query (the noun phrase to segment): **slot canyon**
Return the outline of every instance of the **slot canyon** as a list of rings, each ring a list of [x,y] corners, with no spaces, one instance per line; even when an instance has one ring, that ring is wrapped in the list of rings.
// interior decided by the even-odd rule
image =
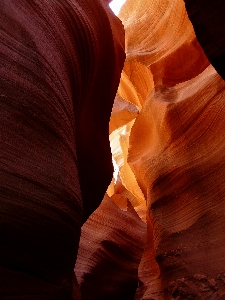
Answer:
[[[225,2],[221,0],[126,0],[117,18],[109,7],[110,0],[0,0],[0,118],[1,122],[0,171],[0,300],[225,300],[225,23]]]

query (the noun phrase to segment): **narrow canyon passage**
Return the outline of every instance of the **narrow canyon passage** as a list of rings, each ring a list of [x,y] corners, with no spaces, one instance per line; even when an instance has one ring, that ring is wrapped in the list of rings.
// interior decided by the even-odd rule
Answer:
[[[225,4],[222,0],[126,0],[116,18],[109,6],[110,0],[0,0],[0,171],[0,300],[11,300],[212,300],[225,299],[225,107]]]
[[[84,299],[134,299],[138,300],[225,299],[225,246],[224,242],[225,226],[225,182],[224,178],[225,128],[225,84],[224,80],[225,28],[223,21],[224,4],[220,0],[213,4],[209,1],[127,0],[119,14],[125,29],[125,44],[126,58],[112,112],[109,129],[112,154],[117,171],[100,206],[83,227],[77,264],[75,269]],[[130,207],[135,211],[136,222],[134,225]],[[127,238],[121,240],[121,234]]]

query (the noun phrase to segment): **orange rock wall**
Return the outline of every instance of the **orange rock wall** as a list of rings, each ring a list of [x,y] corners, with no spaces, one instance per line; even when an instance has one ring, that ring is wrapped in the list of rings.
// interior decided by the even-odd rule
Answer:
[[[113,158],[118,170],[107,192],[111,199],[122,211],[126,201],[130,202],[144,224],[147,224],[147,236],[142,247],[143,255],[138,268],[138,287],[135,293],[126,299],[160,300],[165,299],[225,299],[225,246],[224,242],[225,226],[225,181],[224,177],[225,163],[225,83],[210,63],[196,37],[194,29],[186,11],[185,3],[189,13],[194,4],[201,11],[199,18],[204,24],[204,2],[198,1],[169,0],[127,0],[119,15],[125,28],[126,59],[112,113],[110,124],[110,140]],[[129,229],[128,223],[122,230],[137,242],[137,238]],[[219,32],[214,39],[214,48],[218,48]],[[120,241],[104,236],[118,246]],[[207,40],[201,40],[201,33],[197,33],[203,47]],[[101,220],[102,206],[97,211]],[[118,294],[116,299],[125,299],[122,294]],[[124,275],[123,280],[128,282],[129,278]],[[192,24],[198,27],[200,21]],[[89,243],[94,240],[89,236]],[[81,237],[81,248],[84,241]],[[85,233],[87,225],[83,225]],[[136,233],[140,229],[136,226]],[[111,277],[112,283],[116,281]]]

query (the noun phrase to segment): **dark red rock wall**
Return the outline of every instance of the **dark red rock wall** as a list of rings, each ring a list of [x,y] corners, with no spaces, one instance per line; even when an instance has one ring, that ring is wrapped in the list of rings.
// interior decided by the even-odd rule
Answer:
[[[225,299],[225,264],[224,235],[225,231],[224,130],[224,103],[225,83],[218,73],[225,79],[224,48],[224,3],[220,0],[213,2],[198,0],[128,0],[119,15],[125,26],[127,56],[113,108],[113,101],[117,88],[124,59],[123,45],[124,35],[122,24],[109,10],[107,1],[87,1],[2,0],[0,4],[0,35],[1,155],[0,264],[0,299],[36,300],[65,299],[102,300],[111,299],[198,300]],[[104,195],[112,177],[112,166],[108,135],[109,131],[113,157],[119,171],[107,191],[109,197]],[[75,269],[76,279],[73,270],[78,251],[78,256]]]
[[[97,299],[102,300],[108,299],[131,300],[134,298],[138,283],[138,267],[143,253],[146,234],[146,224],[142,222],[129,201],[118,194],[119,199],[116,200],[123,204],[122,210],[114,203],[115,199],[111,199],[106,195],[99,207],[82,227],[82,231],[79,250],[75,270],[81,291],[82,299],[91,300]]]
[[[199,42],[203,48],[209,60],[214,67],[220,75],[225,81],[225,28],[224,24],[225,8],[225,4],[223,0],[217,0],[213,1],[207,0],[184,0],[189,18],[192,23],[195,30],[196,36]]]
[[[114,17],[107,6],[102,1],[88,1],[2,0],[0,4],[0,62],[1,176],[0,221],[0,299],[70,299],[72,291],[72,279],[82,223],[101,202],[112,176],[112,166],[108,135],[108,125],[111,111],[124,60],[123,43],[124,34],[121,22]]]

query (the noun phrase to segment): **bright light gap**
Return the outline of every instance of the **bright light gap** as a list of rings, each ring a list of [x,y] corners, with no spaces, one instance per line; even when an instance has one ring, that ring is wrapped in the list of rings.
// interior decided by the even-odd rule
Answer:
[[[122,6],[126,1],[127,0],[113,0],[109,5],[112,10],[115,14],[116,15],[118,15],[120,10]]]

